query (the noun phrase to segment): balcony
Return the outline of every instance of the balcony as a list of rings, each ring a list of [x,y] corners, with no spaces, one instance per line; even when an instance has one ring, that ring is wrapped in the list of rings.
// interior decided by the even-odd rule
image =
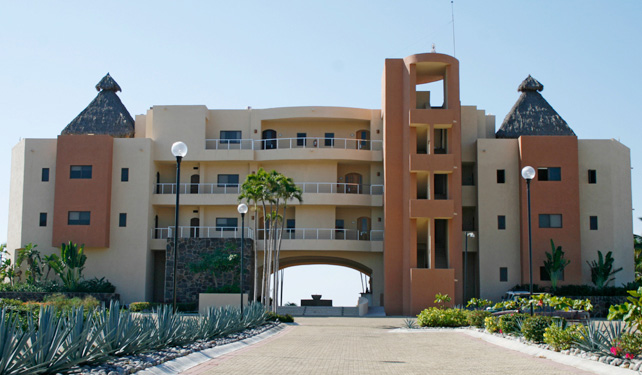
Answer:
[[[222,139],[206,139],[206,150],[257,150],[290,149],[322,149],[327,148],[334,149],[361,150],[382,151],[383,140],[370,140],[339,138],[313,137],[307,137],[303,138],[277,138],[256,140],[254,139],[240,139],[236,140]]]
[[[301,188],[303,193],[310,194],[353,194],[376,195],[383,195],[383,185],[369,185],[349,183],[315,182],[296,182],[295,185]],[[180,194],[240,194],[240,184],[203,183],[180,183]],[[156,183],[153,194],[167,194],[176,195],[176,183]]]
[[[179,226],[178,237],[183,238],[241,238],[241,229],[237,227],[201,227]],[[173,238],[174,234],[174,225],[166,228],[151,228],[151,239],[164,239]],[[254,238],[254,229],[245,226],[245,238]]]

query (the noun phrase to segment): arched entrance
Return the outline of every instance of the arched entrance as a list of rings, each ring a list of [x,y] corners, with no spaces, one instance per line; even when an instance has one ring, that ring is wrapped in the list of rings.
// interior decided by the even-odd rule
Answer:
[[[276,149],[277,147],[277,133],[276,131],[271,129],[267,129],[262,132],[262,149]]]
[[[356,132],[357,144],[357,149],[368,150],[370,149],[370,141],[369,143],[370,136],[370,132],[367,130],[360,130]]]
[[[351,194],[360,194],[363,192],[362,183],[362,175],[358,173],[349,173],[345,175],[346,193]]]
[[[190,238],[198,238],[200,234],[200,227],[199,229],[200,223],[200,219],[198,218],[192,218],[190,221]]]

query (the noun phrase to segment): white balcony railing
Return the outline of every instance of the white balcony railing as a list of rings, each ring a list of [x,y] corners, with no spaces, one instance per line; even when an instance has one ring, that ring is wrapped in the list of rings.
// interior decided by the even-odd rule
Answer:
[[[320,149],[324,148],[382,151],[382,140],[369,140],[342,138],[310,137],[304,137],[302,138],[279,138],[255,140],[253,139],[238,139],[234,140],[224,139],[205,139],[205,148],[213,150],[260,150],[305,148]]]
[[[343,183],[321,182],[298,182],[294,183],[301,188],[303,193],[314,194],[326,193],[329,194],[352,194],[379,195],[383,195],[383,185],[372,185]],[[240,194],[240,184],[234,184],[202,183],[197,184],[187,183],[180,183],[180,194]],[[154,194],[176,194],[176,183],[156,183],[154,190]]]
[[[383,230],[360,231],[355,229],[344,229],[322,228],[285,228],[282,239],[286,240],[290,239],[305,240],[353,240],[376,241],[383,241]],[[258,236],[257,240],[263,240],[265,233],[264,228],[257,231]]]
[[[181,238],[241,238],[241,228],[235,227],[201,227],[179,226],[178,237]],[[151,228],[151,239],[162,239],[173,238],[174,234],[174,225],[166,228]],[[254,238],[254,233],[253,228],[245,227],[245,238]]]
[[[348,240],[379,241],[383,241],[383,230],[359,231],[355,229],[308,228],[293,228],[291,229],[284,229],[283,238],[285,240],[293,239],[306,240]],[[178,238],[241,238],[241,232],[239,227],[199,227],[179,226]],[[165,228],[151,228],[151,238],[156,239],[161,239],[174,238],[173,226]],[[254,238],[254,230],[246,226],[246,238]],[[261,229],[257,231],[258,233],[258,240],[262,240],[265,234],[265,230]]]

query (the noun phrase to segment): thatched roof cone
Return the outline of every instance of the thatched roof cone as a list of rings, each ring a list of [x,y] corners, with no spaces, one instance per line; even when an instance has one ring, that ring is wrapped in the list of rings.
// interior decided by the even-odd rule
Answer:
[[[566,122],[551,106],[542,96],[538,91],[542,91],[544,86],[538,81],[529,75],[519,86],[517,90],[523,92],[517,101],[505,118],[500,128],[496,134],[496,138],[517,138],[521,136],[534,135],[549,135],[572,136],[576,135]]]
[[[61,134],[63,135],[76,134],[105,134],[120,138],[129,138],[134,137],[135,131],[135,121],[121,101],[117,94],[121,89],[114,79],[108,74],[95,86],[99,92],[95,99],[73,120],[65,127]]]

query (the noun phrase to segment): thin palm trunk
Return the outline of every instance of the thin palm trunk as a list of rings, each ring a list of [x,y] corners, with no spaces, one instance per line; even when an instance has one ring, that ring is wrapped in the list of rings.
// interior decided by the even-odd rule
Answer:
[[[258,261],[256,241],[258,240],[257,215],[258,217],[257,206],[255,202],[254,207],[254,229],[253,227],[254,234],[254,238],[252,242],[253,251],[254,259],[254,267],[253,288],[253,300],[257,302],[258,274]]]

